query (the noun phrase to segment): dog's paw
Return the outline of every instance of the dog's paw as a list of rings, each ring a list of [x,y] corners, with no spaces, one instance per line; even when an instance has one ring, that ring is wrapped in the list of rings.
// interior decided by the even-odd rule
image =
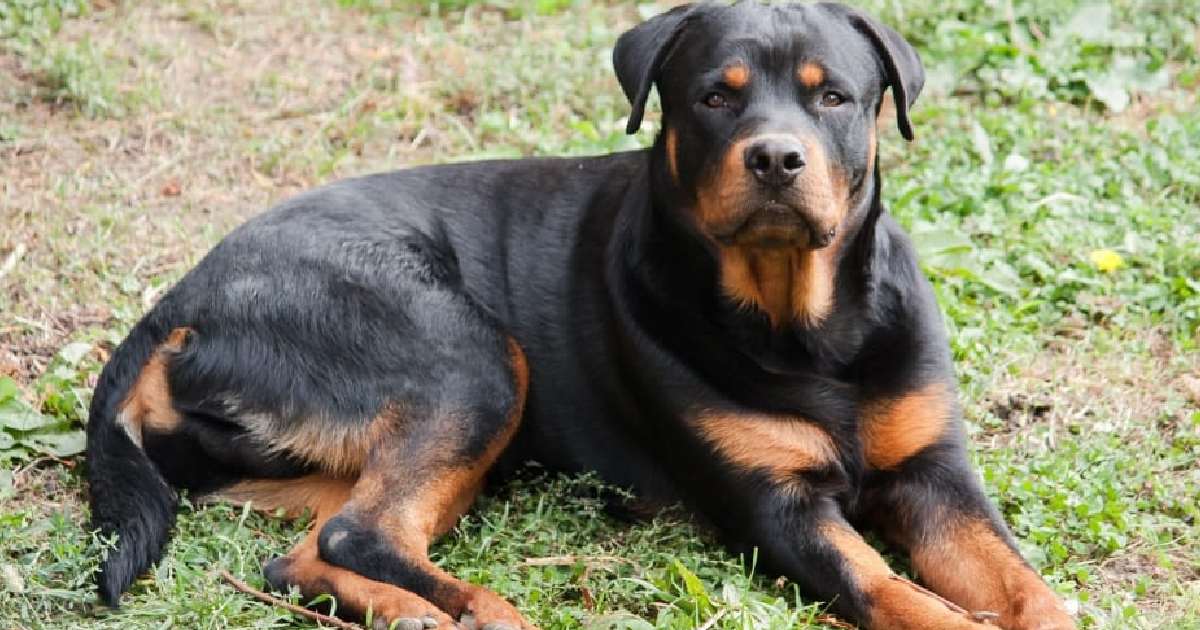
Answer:
[[[439,628],[444,628],[447,630],[452,630],[451,626],[443,626],[437,619],[429,615],[418,618],[410,617],[403,617],[390,620],[383,618],[374,619],[372,630],[431,630]]]

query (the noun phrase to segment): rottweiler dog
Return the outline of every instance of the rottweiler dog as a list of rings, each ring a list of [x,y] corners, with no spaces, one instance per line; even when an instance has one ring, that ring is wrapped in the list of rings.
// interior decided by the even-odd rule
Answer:
[[[180,489],[295,515],[312,511],[313,530],[293,551],[263,567],[268,584],[310,597],[331,592],[347,617],[372,612],[378,626],[532,628],[514,607],[486,589],[457,579],[430,562],[426,548],[467,510],[487,479],[531,459],[560,472],[590,471],[648,501],[681,503],[710,525],[733,551],[756,555],[767,571],[788,577],[844,617],[871,629],[1056,630],[1075,627],[1057,597],[1022,557],[968,462],[945,328],[910,241],[881,205],[876,129],[888,87],[903,137],[913,139],[908,113],[925,80],[918,54],[899,34],[856,11],[836,4],[774,5],[748,2],[685,4],[621,35],[613,53],[617,77],[632,106],[627,131],[638,130],[653,86],[661,96],[663,127],[650,149],[588,158],[532,159],[423,167],[342,181],[288,200],[229,234],[136,325],[102,372],[90,412],[88,466],[94,526],[119,539],[100,567],[99,591],[109,605],[165,550]],[[858,530],[871,529],[907,553],[923,588],[896,575]]]

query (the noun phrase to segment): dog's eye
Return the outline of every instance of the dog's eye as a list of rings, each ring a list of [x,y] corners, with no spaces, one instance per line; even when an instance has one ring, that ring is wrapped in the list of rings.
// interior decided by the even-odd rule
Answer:
[[[839,93],[830,91],[823,94],[821,100],[821,105],[825,107],[837,107],[845,103],[845,97]]]
[[[715,109],[719,108],[723,108],[727,106],[728,102],[724,95],[723,95],[718,92],[712,92],[705,97],[703,102],[707,107]]]

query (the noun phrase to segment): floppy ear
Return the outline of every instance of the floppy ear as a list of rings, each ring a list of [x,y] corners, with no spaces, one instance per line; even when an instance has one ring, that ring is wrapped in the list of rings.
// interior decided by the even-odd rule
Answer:
[[[626,130],[628,134],[635,134],[640,127],[651,88],[657,79],[661,68],[679,35],[683,31],[693,5],[681,5],[642,23],[622,35],[618,40],[614,49],[613,62],[618,81],[632,106]]]
[[[915,49],[896,31],[857,11],[841,5],[827,3],[826,6],[846,15],[851,25],[865,37],[873,46],[886,72],[886,85],[892,88],[896,109],[898,126],[904,138],[911,141],[914,137],[908,111],[915,102],[924,84],[925,72],[919,56]]]

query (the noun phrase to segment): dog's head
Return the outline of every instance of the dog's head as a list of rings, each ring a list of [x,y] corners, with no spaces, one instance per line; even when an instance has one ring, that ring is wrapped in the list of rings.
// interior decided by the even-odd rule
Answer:
[[[635,27],[620,38],[613,54],[617,76],[632,105],[628,131],[638,130],[652,84],[658,86],[663,108],[663,129],[658,144],[672,185],[682,195],[698,229],[719,245],[736,247],[821,249],[835,240],[875,163],[875,123],[887,88],[893,89],[899,126],[905,138],[913,138],[907,112],[923,85],[924,72],[916,52],[898,33],[851,9],[836,4],[767,5],[750,0],[731,5],[709,3],[681,6]]]

